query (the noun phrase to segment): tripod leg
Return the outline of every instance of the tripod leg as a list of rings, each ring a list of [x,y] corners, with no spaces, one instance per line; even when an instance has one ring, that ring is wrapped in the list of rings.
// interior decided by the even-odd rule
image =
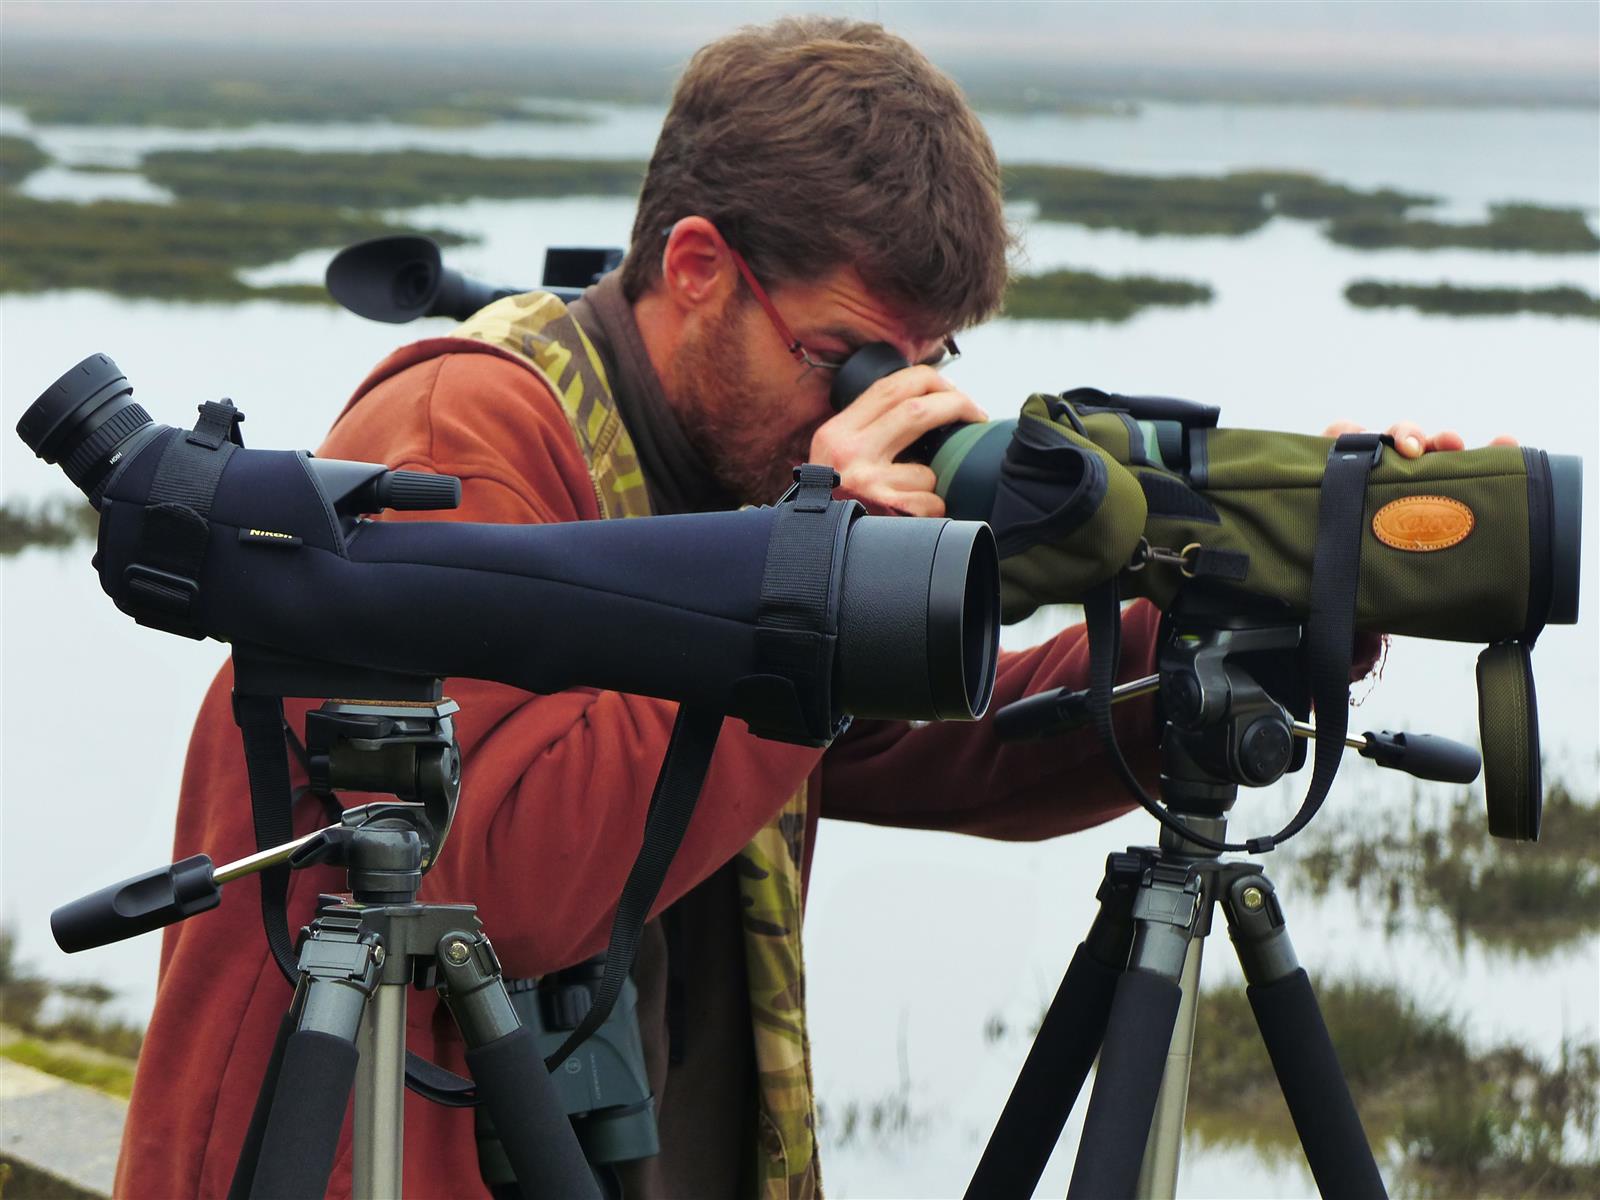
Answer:
[[[1084,942],[1079,944],[966,1191],[967,1200],[1031,1196],[1101,1045],[1118,980],[1127,961],[1133,937],[1132,904],[1143,862],[1136,853],[1110,855],[1097,897],[1101,907]]]
[[[1248,985],[1247,994],[1319,1191],[1326,1197],[1385,1197],[1386,1191],[1306,973],[1297,962],[1272,885],[1263,875],[1236,878],[1221,899]]]
[[[1136,1194],[1140,1197],[1172,1197],[1176,1195],[1176,1184],[1185,1118],[1200,990],[1200,974],[1205,942],[1204,938],[1196,937],[1190,943],[1180,982],[1182,995],[1143,1158]]]
[[[1101,1200],[1134,1195],[1181,999],[1180,980],[1189,945],[1201,923],[1202,891],[1200,878],[1183,866],[1158,864],[1148,870],[1134,903],[1135,933],[1128,968],[1118,982],[1077,1159],[1068,1192],[1069,1200]]]
[[[354,1197],[398,1197],[401,1193],[403,1166],[406,1006],[407,977],[396,981],[383,981],[375,988],[361,1032],[353,1127],[352,1190]]]
[[[292,1012],[295,1027],[285,1039],[273,1086],[250,1187],[252,1197],[319,1196],[326,1192],[357,1067],[356,1040],[368,997],[376,985],[378,973],[374,945],[358,939],[354,931],[337,926],[325,927],[319,919],[301,945],[299,960],[300,979]]]
[[[534,1029],[521,1025],[504,987],[499,964],[488,939],[478,932],[456,931],[442,936],[436,950],[443,996],[464,1036],[468,1066],[526,1200],[601,1200],[601,1192],[546,1068]]]

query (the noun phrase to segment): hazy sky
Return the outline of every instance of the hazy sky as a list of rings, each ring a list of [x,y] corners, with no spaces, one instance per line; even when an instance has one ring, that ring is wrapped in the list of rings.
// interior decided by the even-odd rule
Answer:
[[[443,2],[273,0],[138,2],[0,0],[0,36],[155,41],[168,46],[239,39],[240,45],[472,44],[490,38],[499,48],[538,42],[645,49],[663,54],[684,53],[721,31],[790,11],[822,10],[881,20],[941,59],[976,58],[1208,68],[1457,72],[1547,72],[1591,78],[1600,73],[1600,4],[1593,0],[1413,2],[1205,2],[1198,0],[1103,3],[895,0],[835,3],[668,3],[489,0]]]

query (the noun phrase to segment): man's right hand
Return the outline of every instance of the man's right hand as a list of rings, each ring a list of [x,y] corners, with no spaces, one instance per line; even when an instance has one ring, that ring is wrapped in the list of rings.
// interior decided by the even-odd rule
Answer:
[[[821,425],[813,435],[809,461],[834,467],[842,479],[836,495],[859,500],[873,513],[936,517],[944,515],[944,502],[934,491],[935,475],[927,465],[894,461],[903,451],[925,433],[951,423],[987,421],[987,414],[968,396],[956,389],[931,366],[918,365],[893,373],[875,382],[844,410]]]

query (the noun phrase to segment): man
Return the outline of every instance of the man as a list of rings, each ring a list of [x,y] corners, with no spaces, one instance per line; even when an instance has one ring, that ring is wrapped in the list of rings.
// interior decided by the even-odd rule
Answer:
[[[878,512],[940,514],[931,470],[896,458],[925,431],[984,414],[938,372],[952,334],[995,313],[1004,293],[1009,245],[993,148],[958,89],[906,43],[873,25],[807,18],[741,32],[699,51],[679,84],[644,185],[627,262],[565,313],[540,300],[504,301],[455,332],[399,349],[360,386],[319,453],[460,476],[461,508],[415,519],[545,522],[722,509],[775,499],[798,461],[832,464],[848,493]],[[819,1192],[797,922],[820,815],[1012,838],[1051,837],[1105,820],[1130,804],[1086,735],[1046,747],[999,744],[990,727],[860,723],[825,753],[756,740],[738,723],[727,724],[696,813],[656,905],[670,919],[648,925],[634,972],[663,1149],[629,1178],[629,1196],[807,1196]],[[461,803],[446,853],[425,879],[422,898],[476,902],[509,977],[534,976],[600,952],[633,854],[676,706],[662,701],[585,689],[542,697],[472,680],[449,680],[465,760]],[[224,1194],[288,992],[261,939],[254,886],[230,887],[219,911],[166,931],[158,998],[130,1110],[117,1187],[129,1197]],[[192,739],[180,804],[176,850],[226,860],[253,851],[247,785],[225,669],[206,698]],[[405,1192],[422,1197],[481,1195],[470,1113],[407,1097]],[[993,707],[1044,688],[1085,683],[1088,653],[1079,629],[1030,651],[1002,656]],[[867,342],[889,342],[914,366],[880,381],[837,416],[827,401],[834,366]],[[434,997],[413,996],[409,1046],[460,1072],[461,1042]],[[1123,671],[1130,678],[1151,670],[1157,614],[1141,603],[1125,615]],[[295,873],[290,898],[291,928],[310,919],[317,892],[340,890],[340,873],[322,867]],[[1149,707],[1126,704],[1117,713],[1124,743],[1153,787]],[[348,1132],[334,1171],[331,1195],[350,1190]],[[296,810],[297,834],[322,823],[316,803]]]

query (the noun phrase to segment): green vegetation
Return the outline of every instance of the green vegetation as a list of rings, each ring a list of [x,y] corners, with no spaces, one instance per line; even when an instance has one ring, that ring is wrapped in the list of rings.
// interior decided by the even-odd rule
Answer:
[[[1500,1045],[1483,1052],[1472,1051],[1448,1014],[1425,1012],[1391,985],[1345,980],[1317,988],[1323,1015],[1369,1137],[1398,1156],[1402,1189],[1416,1194],[1458,1197],[1593,1195],[1600,1186],[1600,1043],[1565,1044],[1554,1062],[1545,1063],[1520,1046]],[[1298,1152],[1296,1135],[1243,989],[1205,991],[1201,1001],[1188,1113],[1190,1130],[1212,1144],[1246,1144],[1270,1156]]]
[[[1345,289],[1346,300],[1359,307],[1409,307],[1424,313],[1458,316],[1501,315],[1525,312],[1600,319],[1600,297],[1576,287],[1566,286],[1530,289],[1506,287],[1465,287],[1447,284],[1416,285],[1359,279]]]
[[[302,152],[288,149],[263,148],[209,151],[162,151],[145,156],[143,167],[147,178],[183,199],[250,204],[340,205],[366,209],[411,207],[485,197],[525,198],[580,195],[636,195],[646,164],[632,161],[505,158],[415,150],[367,153]]]
[[[306,205],[270,204],[235,205],[206,201],[182,201],[171,205],[107,200],[88,204],[37,200],[12,193],[5,196],[5,219],[0,224],[0,292],[30,292],[87,287],[120,295],[215,301],[262,299],[330,303],[323,289],[309,284],[253,288],[236,277],[237,269],[270,264],[315,247],[336,247],[381,234],[407,232],[379,218]],[[450,232],[425,231],[447,246],[466,240]]]
[[[28,1038],[0,1045],[0,1056],[63,1079],[125,1098],[131,1095],[135,1069],[133,1062],[89,1058],[70,1050],[62,1050]]]
[[[64,1078],[125,1096],[131,1088],[133,1065],[143,1041],[142,1029],[103,1014],[104,1005],[116,997],[113,991],[96,982],[52,982],[39,977],[16,960],[14,932],[0,927],[0,1055]],[[44,1009],[53,996],[59,1000],[60,1015],[48,1021],[43,1017]]]
[[[29,139],[12,135],[0,135],[0,187],[9,187],[20,183],[30,174],[50,161],[48,155]]]
[[[1209,303],[1214,293],[1203,284],[1144,276],[1108,277],[1078,270],[1059,270],[1041,274],[1020,276],[1012,280],[1005,301],[1005,316],[1015,319],[1037,318],[1088,321],[1122,322],[1148,306],[1177,306]]]
[[[1600,242],[1581,210],[1545,207],[1528,204],[1492,205],[1488,221],[1472,224],[1455,224],[1431,221],[1407,220],[1399,216],[1360,212],[1338,217],[1327,227],[1327,236],[1336,243],[1360,249],[1403,247],[1425,249],[1453,247],[1495,251],[1522,251],[1554,254],[1589,253],[1600,249]]]
[[[35,124],[96,125],[154,125],[182,128],[242,127],[263,122],[307,123],[384,121],[423,126],[467,127],[498,120],[569,124],[592,122],[593,116],[571,107],[533,104],[524,99],[528,82],[507,69],[486,76],[468,67],[433,63],[428,70],[396,71],[376,56],[368,62],[283,56],[276,61],[251,61],[235,53],[196,61],[147,62],[144,55],[119,55],[108,61],[94,61],[93,51],[60,60],[51,54],[6,64],[6,102],[22,107]]]
[[[96,536],[99,514],[83,500],[58,498],[31,505],[21,501],[7,501],[0,509],[0,556],[11,556],[31,546],[63,548]]]
[[[1066,222],[1096,228],[1117,228],[1143,235],[1208,235],[1237,236],[1257,230],[1276,214],[1313,219],[1364,217],[1395,219],[1414,207],[1435,203],[1433,198],[1383,189],[1368,193],[1297,172],[1238,172],[1216,177],[1185,176],[1171,177],[1130,175],[1072,167],[1017,165],[1002,169],[1008,198],[1035,201],[1041,220]]]
[[[1449,918],[1459,942],[1471,937],[1495,949],[1521,956],[1542,955],[1600,931],[1600,803],[1578,800],[1563,782],[1547,784],[1539,843],[1515,843],[1488,836],[1482,801],[1464,791],[1438,823],[1397,831],[1348,817],[1342,825],[1325,820],[1304,836],[1304,847],[1287,846],[1303,881],[1318,896],[1337,886],[1351,890],[1368,908],[1381,907],[1395,926],[1428,910],[1441,912]]]

